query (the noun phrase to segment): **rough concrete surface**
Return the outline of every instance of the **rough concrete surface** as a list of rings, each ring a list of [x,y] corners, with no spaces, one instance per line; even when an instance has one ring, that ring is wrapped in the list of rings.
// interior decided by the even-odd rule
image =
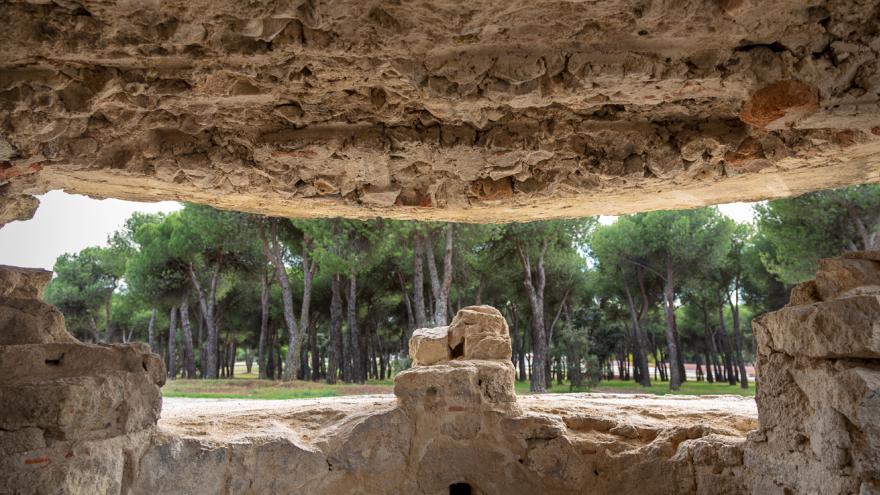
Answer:
[[[50,281],[52,272],[46,270],[22,268],[0,265],[0,353],[7,346],[15,344],[77,343],[75,338],[66,331],[63,315],[57,308],[40,300],[45,285]],[[0,366],[7,365],[5,361],[0,361]]]
[[[287,216],[372,216],[490,222],[694,207],[708,204],[783,197],[821,188],[880,181],[880,4],[875,0],[688,0],[671,3],[640,0],[582,1],[515,0],[410,2],[281,0],[11,1],[0,4],[0,223],[30,216],[37,205],[30,195],[57,188],[93,196],[143,200],[186,200],[225,208]]]
[[[65,330],[63,316],[56,308],[38,299],[52,272],[47,271],[0,266],[0,307],[0,474],[0,494],[49,494],[124,493],[131,476],[129,459],[146,446],[160,414],[162,399],[160,388],[165,379],[164,363],[143,344],[92,345],[80,343]]]
[[[818,287],[811,297],[800,295],[784,308],[754,320],[752,326],[757,340],[759,385],[756,398],[761,428],[751,434],[745,457],[751,493],[858,494],[862,495],[880,493],[880,313],[880,288],[876,285],[880,272],[880,252],[864,252],[822,261],[812,286]]]
[[[260,493],[261,489],[286,493],[359,493],[419,493],[448,493],[448,484],[465,481],[487,493],[679,493],[723,493],[741,467],[745,433],[756,427],[755,401],[737,397],[668,397],[603,394],[549,394],[519,397],[521,415],[484,417],[471,425],[480,430],[470,439],[460,438],[473,433],[462,419],[470,413],[444,411],[443,415],[456,419],[457,429],[404,428],[393,395],[281,401],[166,399],[152,449],[142,463],[140,472],[153,471],[141,493],[224,493],[224,482],[240,488],[248,481],[252,487],[225,493]],[[203,480],[214,482],[199,490],[186,471],[207,470]],[[357,427],[365,422],[383,430],[365,440]],[[382,464],[374,478],[359,472],[370,461]],[[382,449],[401,449],[405,456]],[[177,454],[163,461],[165,453]],[[552,481],[544,483],[545,476],[561,482]],[[422,439],[410,444],[419,433]],[[712,474],[713,468],[725,474]],[[406,479],[414,475],[422,480]]]

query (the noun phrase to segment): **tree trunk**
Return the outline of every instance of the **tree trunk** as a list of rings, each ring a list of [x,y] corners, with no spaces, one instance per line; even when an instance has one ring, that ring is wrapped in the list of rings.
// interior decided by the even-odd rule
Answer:
[[[347,301],[347,316],[349,332],[350,346],[350,353],[352,360],[352,380],[358,383],[364,383],[362,355],[361,354],[361,339],[359,333],[357,318],[357,281],[356,274],[353,269],[349,276],[349,287]]]
[[[721,378],[717,376],[717,373],[713,376],[713,368],[717,371],[717,357],[716,359],[717,349],[715,344],[714,337],[709,321],[709,313],[706,307],[703,305],[702,310],[704,318],[704,330],[706,339],[707,353],[706,363],[707,375],[707,381],[711,383]]]
[[[343,354],[343,347],[341,327],[342,325],[342,307],[340,291],[340,275],[334,273],[331,278],[331,302],[330,313],[331,319],[329,332],[328,353],[328,365],[326,377],[327,383],[333,384],[337,382],[337,377],[340,365],[340,361]]]
[[[714,379],[712,371],[712,364],[710,358],[708,350],[704,355],[705,363],[705,377],[706,381],[710,383],[714,383]]]
[[[679,351],[676,339],[674,307],[674,273],[671,267],[668,267],[664,287],[664,297],[663,297],[666,321],[666,336],[670,367],[669,371],[670,375],[670,390],[678,390],[682,383]]]
[[[397,270],[397,276],[400,286],[402,299],[405,305],[407,320],[407,326],[404,332],[402,345],[403,355],[408,356],[409,352],[409,339],[411,338],[415,323],[412,305],[409,295],[406,289],[406,284],[401,270]]]
[[[369,363],[369,354],[370,326],[368,324],[363,327],[359,326],[358,336],[359,340],[358,344],[361,355],[360,364],[361,362],[361,369],[360,376],[363,383],[368,379]]]
[[[734,344],[734,351],[739,369],[740,380],[741,388],[748,389],[748,378],[745,364],[742,353],[742,336],[740,324],[738,301],[738,278],[733,297],[728,293],[728,301],[732,312]]]
[[[279,341],[281,335],[276,335],[275,339],[276,343],[275,355],[276,363],[275,362],[276,370],[276,377],[282,377],[285,369],[281,351],[281,345]]]
[[[546,391],[545,363],[546,359],[546,341],[544,323],[544,293],[546,278],[544,267],[544,256],[548,243],[544,241],[538,258],[534,276],[537,279],[533,281],[533,277],[530,257],[522,247],[518,248],[524,271],[524,284],[530,304],[531,314],[532,342],[531,378],[530,391],[537,393],[542,393]]]
[[[155,352],[154,332],[154,328],[156,317],[157,311],[155,307],[151,309],[151,314],[148,326],[148,344],[150,348],[151,352]]]
[[[563,369],[562,356],[556,358],[556,368],[557,384],[562,385],[564,380]]]
[[[301,341],[294,313],[293,301],[289,278],[283,262],[281,242],[278,237],[278,219],[270,219],[269,237],[267,237],[262,223],[259,224],[259,234],[265,257],[275,267],[276,277],[282,290],[283,312],[284,318],[288,331],[288,349],[282,377],[284,381],[291,381],[295,379],[297,371],[300,367],[300,349]]]
[[[420,233],[414,230],[413,235],[413,297],[415,324],[416,328],[423,328],[427,326],[427,318],[425,310],[423,258],[424,256],[424,242]]]
[[[303,333],[308,331],[309,343],[309,349],[314,349],[317,345],[315,339],[312,335],[315,330],[310,323],[310,307],[313,283],[313,280],[319,266],[309,257],[309,246],[312,240],[306,235],[303,240],[302,252],[303,284],[303,294],[300,317],[300,323],[299,327]],[[303,357],[303,380],[309,380],[308,364],[307,360]],[[301,337],[296,343],[298,347],[304,347]]]
[[[199,329],[198,339],[200,356],[198,365],[201,378],[206,378],[205,373],[205,369],[207,357],[206,332],[204,322],[200,311],[196,311],[196,316],[198,321]]]
[[[371,326],[372,330],[370,333],[370,337],[375,337],[369,340],[371,349],[370,356],[371,370],[373,379],[379,379],[379,371],[378,366],[377,359],[380,354],[378,334],[377,329],[373,326]]]
[[[431,316],[431,322],[432,326],[442,326],[436,321],[438,302],[441,290],[441,285],[434,255],[434,241],[432,232],[430,229],[425,232],[423,239],[423,248],[427,262],[429,276],[429,280],[431,288],[429,308],[433,309]]]
[[[348,383],[353,383],[353,371],[350,351],[351,349],[350,333],[346,323],[345,327],[341,333],[341,339],[342,343],[341,350],[341,369],[343,382]],[[345,316],[345,317],[347,321],[347,316]]]
[[[187,379],[196,379],[196,372],[193,341],[189,315],[188,298],[188,293],[185,293],[182,298],[179,309],[181,321],[181,325],[183,332],[184,356],[184,365]]]
[[[641,341],[641,332],[639,320],[629,286],[626,280],[622,276],[622,280],[633,326],[632,331],[633,352],[635,357],[635,364],[637,371],[638,381],[642,386],[651,387],[650,378],[650,372],[648,366],[647,359]]]
[[[702,362],[702,357],[699,353],[695,353],[696,371],[696,377],[697,381],[704,381],[705,379]]]
[[[274,325],[270,324],[267,339],[266,362],[266,379],[274,380],[276,376],[276,357],[275,355],[276,349],[277,331]]]
[[[688,378],[687,377],[685,366],[684,348],[681,343],[680,335],[677,328],[677,319],[676,321],[674,310],[673,311],[673,333],[676,344],[676,348],[678,353],[678,360],[679,376],[682,383],[686,382]]]
[[[259,378],[264,379],[268,378],[267,369],[269,361],[267,353],[267,343],[269,328],[269,315],[270,283],[269,278],[265,272],[265,269],[261,269],[261,321],[257,359],[259,371]]]
[[[655,360],[655,381],[659,372],[659,379],[662,381],[666,381],[666,376],[665,371],[662,366],[662,361],[661,357],[658,353],[657,347],[653,346],[652,352]]]
[[[250,375],[252,373],[252,369],[254,360],[254,352],[252,348],[245,348],[245,356],[246,374]]]
[[[217,325],[214,316],[215,301],[217,285],[219,276],[219,265],[213,267],[209,284],[208,293],[206,294],[195,273],[192,263],[189,263],[188,268],[192,284],[195,289],[203,319],[208,334],[207,339],[206,361],[204,374],[206,378],[218,378],[218,338],[219,340]]]
[[[233,335],[229,337],[227,350],[228,354],[227,360],[229,368],[228,377],[230,378],[234,378],[235,371],[236,357],[236,353],[237,347],[235,338],[233,333]]]
[[[433,321],[435,326],[446,326],[448,321],[448,299],[451,286],[453,269],[452,260],[454,235],[453,234],[453,224],[448,224],[446,228],[444,257],[443,276],[442,282],[439,278],[434,255],[433,244],[433,239],[430,234],[426,236],[426,240],[425,253],[427,258],[434,302],[434,308]]]
[[[320,358],[317,340],[317,318],[314,314],[309,327],[309,347],[312,361],[311,364],[312,370],[311,381],[318,381],[320,378]]]
[[[97,343],[101,341],[101,339],[97,325],[96,320],[95,322],[94,316],[90,310],[89,315],[89,322],[90,328],[94,342]]]
[[[565,291],[554,318],[546,331],[546,349],[552,348],[552,343],[555,327],[565,307],[567,298],[570,290],[570,285]],[[545,363],[545,370],[546,388],[552,388],[552,375],[550,358]]]
[[[526,356],[526,357],[527,370],[528,378],[531,382],[532,376],[532,367],[531,354],[530,354]]]
[[[846,202],[845,207],[851,220],[855,226],[862,244],[862,250],[868,250],[872,249],[872,242],[864,222],[862,221],[854,204],[850,202]]]
[[[108,341],[110,341],[112,334],[111,321],[112,295],[115,290],[115,286],[110,292],[108,296],[105,301],[105,334]]]
[[[520,330],[519,325],[519,318],[516,306],[513,306],[511,313],[512,326],[511,339],[515,341],[515,345],[517,349],[516,357],[518,370],[519,373],[518,378],[519,381],[526,381],[525,344],[525,332]]]
[[[482,305],[482,295],[484,288],[485,283],[483,275],[481,273],[475,295],[474,302],[475,305]]]
[[[297,373],[297,378],[301,380],[308,380],[310,372],[309,366],[309,345],[300,344],[300,368]],[[309,330],[308,325],[304,327],[301,325],[303,339],[307,339],[309,336]]]
[[[723,312],[723,303],[718,305],[719,325],[720,334],[723,340],[724,356],[724,362],[728,383],[734,386],[737,382],[733,372],[732,351],[726,329],[725,320]]]
[[[177,307],[172,307],[170,311],[169,318],[168,347],[167,348],[168,355],[167,364],[167,373],[169,378],[175,379],[177,374],[175,354],[176,328],[177,324],[176,320],[178,309]]]

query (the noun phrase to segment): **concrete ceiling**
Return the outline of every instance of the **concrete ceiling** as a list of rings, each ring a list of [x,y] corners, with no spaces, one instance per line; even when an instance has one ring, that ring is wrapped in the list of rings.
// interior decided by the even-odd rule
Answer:
[[[406,2],[349,0],[326,1],[158,0],[82,1],[4,1],[0,15],[0,223],[32,215],[36,203],[30,196],[54,189],[119,199],[192,201],[232,209],[290,216],[372,216],[486,222],[622,213],[784,197],[823,188],[880,180],[880,1],[555,1],[511,0]]]

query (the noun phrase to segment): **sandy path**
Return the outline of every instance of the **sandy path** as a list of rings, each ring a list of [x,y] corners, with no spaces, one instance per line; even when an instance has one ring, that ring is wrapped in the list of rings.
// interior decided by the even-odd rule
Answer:
[[[646,394],[568,393],[561,394],[525,395],[518,398],[519,403],[528,409],[559,406],[578,407],[592,406],[601,407],[653,409],[688,414],[730,413],[758,417],[754,398],[728,395],[708,396],[658,396]],[[352,406],[374,407],[391,405],[395,400],[393,394],[346,396],[309,399],[273,400],[163,398],[162,416],[163,422],[194,415],[216,414],[222,416],[230,414],[240,414],[250,411],[293,410],[317,407]]]
[[[347,396],[309,399],[275,400],[209,399],[165,398],[159,426],[165,431],[220,440],[266,435],[294,436],[305,441],[319,437],[322,429],[331,427],[343,418],[392,409],[396,404],[396,398],[390,394],[362,396]],[[686,427],[698,425],[714,427],[731,435],[740,436],[757,427],[757,412],[754,399],[735,396],[672,396],[585,393],[581,394],[552,394],[519,396],[518,400],[525,412],[553,414],[564,418],[581,417],[598,417],[653,428]]]

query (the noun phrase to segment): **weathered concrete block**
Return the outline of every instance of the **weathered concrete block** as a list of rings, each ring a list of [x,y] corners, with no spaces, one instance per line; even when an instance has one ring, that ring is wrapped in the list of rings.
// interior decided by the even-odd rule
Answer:
[[[443,327],[415,329],[409,341],[409,351],[413,361],[413,365],[431,365],[441,362],[448,361],[451,357],[450,349],[448,343],[448,327]]]
[[[820,259],[815,281],[816,288],[821,300],[826,301],[833,299],[862,294],[880,294],[880,261],[869,259],[843,258]]]
[[[490,306],[472,306],[461,309],[455,316],[449,328],[449,345],[452,350],[452,358],[462,357],[466,359],[491,359],[510,360],[512,352],[508,326],[500,311]]]
[[[52,272],[46,270],[31,268],[23,268],[4,265],[0,265],[0,297],[6,297],[24,299],[40,299],[45,285],[51,280]]]
[[[849,297],[803,306],[790,306],[753,320],[753,324],[760,352],[766,354],[772,351],[782,352],[792,356],[805,356],[817,358],[838,358],[842,357],[863,358],[880,358],[880,296],[870,295]]]
[[[66,331],[63,315],[58,309],[37,299],[31,299],[4,297],[0,297],[0,346],[23,344],[36,344],[58,342],[78,342],[75,338]]]
[[[880,369],[870,369],[843,362],[837,362],[800,370],[792,375],[798,386],[808,398],[812,410],[817,411],[809,420],[810,442],[815,456],[831,467],[842,468],[851,464],[863,475],[880,474],[876,469],[880,464]]]
[[[817,289],[816,282],[815,280],[810,280],[793,286],[790,294],[788,306],[795,306],[811,304],[822,301]]]
[[[821,260],[815,281],[802,284],[793,292],[789,306],[754,320],[752,326],[758,345],[758,387],[756,398],[761,428],[752,435],[745,451],[746,478],[751,493],[870,493],[878,480],[880,461],[880,349],[880,252],[856,252],[832,259]]]
[[[511,362],[480,360],[454,361],[427,367],[415,367],[400,373],[395,378],[394,392],[403,407],[417,407],[422,410],[441,411],[449,408],[475,411],[500,408],[505,411],[516,405],[516,396],[514,388],[515,372]]]
[[[118,344],[51,343],[8,346],[0,346],[0,385],[10,385],[47,382],[46,381],[102,374],[115,374],[122,372],[149,374],[152,382],[159,386],[165,384],[165,368],[161,357],[149,351],[149,345],[142,343]]]
[[[137,471],[129,459],[139,458],[159,417],[162,400],[160,388],[165,379],[164,363],[144,344],[93,345],[80,343],[66,331],[63,315],[54,307],[38,299],[52,273],[43,271],[0,267],[0,474],[0,493],[37,494],[122,493]]]
[[[34,427],[39,428],[55,439],[73,440],[80,439],[102,439],[140,430],[153,426],[158,419],[162,400],[159,388],[146,373],[119,372],[115,374],[75,377],[20,385],[8,384],[0,386],[0,394],[4,399],[0,404],[0,430],[14,431]]]

